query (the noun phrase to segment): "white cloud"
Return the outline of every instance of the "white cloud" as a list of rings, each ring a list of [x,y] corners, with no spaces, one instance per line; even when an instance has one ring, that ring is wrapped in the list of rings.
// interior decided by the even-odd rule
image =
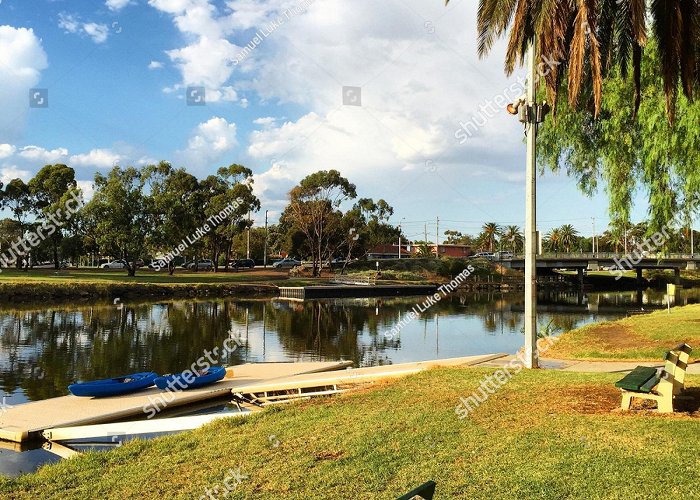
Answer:
[[[2,69],[0,73],[0,110],[0,137],[7,141],[13,141],[20,138],[25,126],[27,114],[29,110],[28,102],[28,89],[37,87],[40,81],[41,73],[48,66],[47,57],[44,51],[40,40],[31,29],[0,26],[0,65]]]
[[[8,144],[0,144],[0,159],[6,158],[13,155],[16,151],[16,147],[14,145]]]
[[[11,181],[14,179],[19,178],[26,182],[27,182],[31,179],[32,175],[30,171],[21,169],[15,166],[3,166],[0,170],[0,181],[3,185],[7,185]]]
[[[94,195],[94,182],[89,180],[78,180],[76,182],[78,187],[82,190],[84,203],[90,201]]]
[[[78,16],[64,13],[60,13],[58,26],[63,29],[68,33],[74,34],[87,35],[97,44],[104,43],[107,39],[109,35],[109,28],[106,24],[102,24],[91,22],[83,22]]]
[[[131,0],[106,0],[105,4],[110,10],[114,11],[118,11],[122,9],[131,3]]]
[[[69,162],[70,166],[75,167],[93,167],[99,169],[109,168],[123,161],[124,159],[121,155],[108,149],[94,149],[86,153],[71,156]]]
[[[176,153],[177,160],[186,166],[196,169],[202,169],[221,159],[225,154],[237,146],[237,128],[235,123],[229,123],[226,119],[219,117],[213,117],[207,121],[199,124],[193,132],[188,141],[187,148]]]
[[[57,148],[52,150],[48,150],[42,147],[31,145],[22,147],[17,154],[21,158],[41,166],[48,164],[53,164],[65,161],[68,155],[68,150],[65,148]]]
[[[253,122],[254,124],[266,126],[274,124],[277,120],[276,118],[272,117],[262,117],[255,119]]]
[[[149,69],[160,69],[164,67],[163,63],[158,61],[151,61],[148,66]]]

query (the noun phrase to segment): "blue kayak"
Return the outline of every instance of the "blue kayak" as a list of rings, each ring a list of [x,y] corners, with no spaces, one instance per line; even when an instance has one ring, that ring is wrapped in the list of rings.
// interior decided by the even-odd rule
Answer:
[[[69,385],[68,389],[74,396],[89,397],[102,397],[115,396],[132,393],[152,386],[159,375],[154,372],[141,372],[108,379],[76,383]]]
[[[173,391],[192,389],[202,387],[216,382],[223,379],[227,373],[225,367],[211,367],[205,371],[194,374],[190,372],[168,375],[156,378],[154,382],[159,389],[164,390],[169,388]]]

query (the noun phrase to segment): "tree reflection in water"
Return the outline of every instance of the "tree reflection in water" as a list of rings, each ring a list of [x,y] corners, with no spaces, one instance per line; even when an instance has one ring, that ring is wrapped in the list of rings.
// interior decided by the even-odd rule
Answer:
[[[1,388],[11,404],[66,394],[66,387],[75,380],[89,380],[148,370],[163,374],[183,370],[216,346],[221,350],[225,339],[234,334],[243,337],[243,346],[219,361],[225,364],[237,364],[249,361],[352,360],[356,366],[369,366],[424,359],[437,356],[478,354],[474,348],[517,351],[522,344],[522,297],[518,295],[459,293],[443,299],[405,326],[397,336],[385,336],[423,297],[376,299],[350,299],[317,301],[249,300],[169,301],[124,304],[102,304],[19,309],[7,307],[0,311],[0,366]],[[625,314],[625,308],[636,308],[637,294],[628,292],[583,295],[575,293],[542,295],[540,319],[565,331],[593,320],[611,319]],[[699,291],[685,291],[681,303],[697,301]],[[646,304],[662,303],[662,298],[645,295]]]

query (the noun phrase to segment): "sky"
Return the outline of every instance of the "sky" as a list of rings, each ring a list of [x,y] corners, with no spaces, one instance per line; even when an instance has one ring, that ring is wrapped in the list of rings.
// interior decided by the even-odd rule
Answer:
[[[284,208],[288,191],[305,176],[317,170],[336,169],[356,185],[359,197],[383,198],[396,209],[391,222],[400,225],[410,240],[450,229],[476,235],[485,221],[524,226],[525,148],[521,123],[505,112],[504,103],[515,96],[506,91],[524,75],[521,69],[508,78],[503,71],[504,43],[497,44],[486,59],[478,59],[476,47],[476,1],[458,0],[445,7],[442,0],[143,0],[0,0],[0,180],[5,183],[17,177],[27,180],[45,164],[65,163],[74,168],[80,185],[89,199],[95,172],[106,172],[115,165],[143,165],[165,160],[202,178],[231,163],[244,164],[253,170],[255,191],[263,206],[254,219],[262,225],[266,209],[273,223]],[[538,179],[538,227],[543,231],[570,222],[585,236],[609,222],[605,191],[589,199],[578,192],[574,180],[549,173]],[[647,206],[642,199],[633,212],[633,221],[643,220]]]

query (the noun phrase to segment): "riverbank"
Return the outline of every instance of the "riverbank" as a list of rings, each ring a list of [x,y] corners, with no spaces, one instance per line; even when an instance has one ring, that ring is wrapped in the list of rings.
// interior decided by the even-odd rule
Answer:
[[[637,315],[616,321],[595,323],[562,334],[557,342],[546,353],[546,358],[597,360],[619,360],[660,361],[669,349],[680,343],[685,342],[695,349],[690,359],[700,359],[700,303],[681,307],[672,308],[669,312],[662,310],[647,314]]]
[[[222,499],[226,484],[231,487],[230,498],[394,498],[429,479],[436,480],[438,498],[561,498],[565,497],[616,498],[686,496],[700,484],[700,470],[693,461],[700,453],[700,440],[678,438],[696,434],[700,420],[697,412],[663,416],[647,412],[624,414],[614,411],[619,404],[619,391],[612,386],[620,374],[582,374],[544,370],[521,372],[464,419],[459,419],[454,409],[493,369],[435,369],[355,394],[270,409],[244,420],[226,419],[195,431],[149,441],[133,441],[107,453],[91,453],[42,468],[37,473],[14,479],[0,479],[0,490],[5,498],[201,498],[209,492]],[[697,378],[689,377],[687,383],[697,395]]]

